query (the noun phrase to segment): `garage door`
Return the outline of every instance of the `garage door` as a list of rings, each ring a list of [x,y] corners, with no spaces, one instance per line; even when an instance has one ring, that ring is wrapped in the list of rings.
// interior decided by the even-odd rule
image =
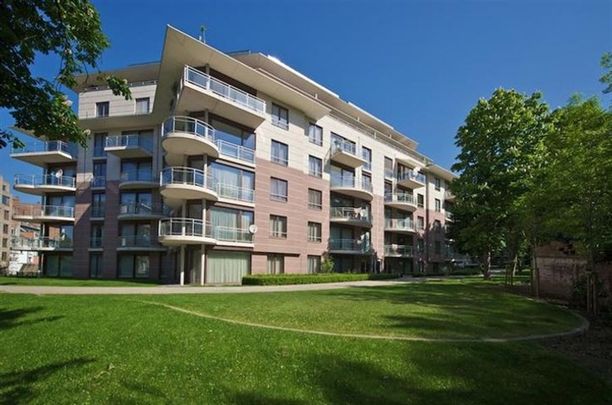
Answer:
[[[243,276],[249,274],[250,268],[250,263],[251,255],[247,252],[221,251],[210,251],[207,256],[206,279],[206,284],[240,284]]]

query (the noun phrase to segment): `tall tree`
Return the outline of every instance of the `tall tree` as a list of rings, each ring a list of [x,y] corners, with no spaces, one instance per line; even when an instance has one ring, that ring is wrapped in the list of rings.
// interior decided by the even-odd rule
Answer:
[[[103,33],[98,13],[88,0],[3,0],[0,4],[0,108],[9,109],[15,121],[15,125],[39,137],[85,143],[88,133],[79,127],[77,116],[63,90],[76,85],[76,75],[87,73],[89,69],[97,69],[101,54],[109,45],[109,41]],[[59,71],[53,80],[33,76],[30,68],[41,54],[56,56],[59,63]],[[130,92],[126,81],[109,75],[102,77],[115,94],[130,99]],[[0,129],[0,149],[10,143],[22,144],[12,133],[5,129]]]
[[[552,130],[551,119],[547,105],[542,102],[540,92],[527,96],[513,90],[497,89],[489,100],[481,99],[468,115],[464,125],[460,127],[456,136],[456,144],[461,150],[452,169],[460,174],[450,186],[456,197],[453,214],[457,220],[452,232],[461,250],[482,258],[484,278],[488,278],[490,273],[491,256],[501,248],[505,240],[513,241],[506,246],[520,246],[515,241],[519,237],[508,232],[520,232],[521,227],[516,225],[520,219],[520,199],[528,190],[531,170],[538,158],[544,135]]]

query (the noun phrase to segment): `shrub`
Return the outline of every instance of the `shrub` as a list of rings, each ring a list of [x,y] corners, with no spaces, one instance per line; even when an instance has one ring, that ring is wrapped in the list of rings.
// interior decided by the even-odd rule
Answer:
[[[342,282],[366,280],[382,280],[398,278],[400,276],[396,274],[381,273],[377,274],[363,273],[319,273],[315,274],[291,274],[269,275],[254,275],[244,276],[242,280],[242,285],[277,285],[300,284]]]

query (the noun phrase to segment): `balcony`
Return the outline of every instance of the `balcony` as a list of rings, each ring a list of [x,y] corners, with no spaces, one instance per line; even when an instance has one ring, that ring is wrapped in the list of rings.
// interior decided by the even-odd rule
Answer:
[[[331,175],[331,186],[329,190],[342,194],[361,199],[367,201],[371,201],[373,198],[372,186],[370,182],[362,179],[359,181],[353,176],[345,176]]]
[[[361,157],[358,153],[356,144],[345,140],[333,139],[332,142],[330,152],[330,159],[337,162],[352,168],[356,168],[368,163],[368,162]]]
[[[76,192],[76,178],[69,176],[58,176],[51,174],[46,175],[16,175],[14,178],[14,190],[22,192],[37,195],[43,195],[44,193],[65,192]]]
[[[394,219],[386,218],[385,223],[384,231],[388,232],[392,232],[410,234],[416,232],[415,224],[412,220],[407,218],[405,219]]]
[[[368,255],[372,253],[371,245],[368,240],[352,239],[329,239],[329,253],[334,254],[341,254],[364,255]]]
[[[208,110],[212,113],[243,124],[251,128],[257,128],[266,119],[266,102],[259,98],[196,69],[189,66],[184,67],[181,93],[177,101],[176,111],[197,111]]]
[[[131,203],[120,204],[119,209],[118,220],[129,220],[152,219],[159,219],[169,215],[169,209],[162,205],[147,203],[129,202]]]
[[[386,193],[384,198],[384,202],[386,206],[392,207],[397,209],[402,210],[413,212],[417,209],[417,204],[416,200],[412,194],[406,193]]]
[[[413,246],[407,245],[402,245],[390,244],[384,246],[384,257],[414,257],[414,250]]]
[[[451,222],[453,221],[453,216],[452,212],[445,210],[445,220]]]
[[[125,171],[121,173],[120,178],[119,189],[148,189],[155,188],[159,187],[159,180],[153,176],[151,172]]]
[[[330,211],[330,222],[350,225],[368,228],[372,227],[371,219],[369,213],[367,209],[360,208],[346,207],[332,207]]]
[[[215,178],[212,182],[212,189],[216,192],[219,201],[227,200],[226,202],[242,204],[250,206],[253,206],[254,202],[254,198],[255,190],[250,188],[240,187],[229,184],[225,184]]]
[[[30,251],[71,251],[73,248],[73,240],[68,238],[62,239],[44,237],[38,238],[31,238],[13,237],[11,240],[11,250]]]
[[[406,187],[410,188],[414,188],[425,187],[426,179],[424,175],[420,173],[415,173],[412,171],[407,171],[400,173],[397,177],[397,184]]]
[[[161,185],[160,192],[162,196],[170,200],[168,204],[172,205],[178,201],[193,199],[204,199],[214,201],[218,201],[218,195],[216,191],[211,177],[206,175],[203,170],[186,167],[167,167],[162,172],[160,184]]]
[[[212,232],[211,236],[216,240],[218,245],[231,246],[244,246],[253,247],[253,234],[247,229],[235,228],[231,227],[219,226],[215,226],[212,228]]]
[[[164,126],[162,138],[162,146],[168,153],[181,156],[190,155],[208,155],[215,158],[219,156],[219,149],[216,142],[214,128],[208,124],[195,118],[183,116],[171,116],[164,122]]]
[[[149,235],[123,235],[119,237],[119,244],[117,248],[118,251],[161,251],[166,249],[161,245]]]
[[[106,177],[104,176],[96,176],[91,179],[91,188],[101,190],[105,189],[106,185]]]
[[[45,167],[49,164],[56,164],[77,162],[77,148],[74,144],[70,144],[62,141],[34,141],[21,148],[12,147],[11,152],[11,157],[38,166]]]
[[[16,220],[36,222],[74,222],[75,219],[74,214],[74,207],[68,206],[42,205],[44,206],[26,206],[19,209],[15,209],[13,215],[13,219]]]
[[[449,190],[445,190],[444,197],[446,201],[455,201],[455,195]]]
[[[108,153],[112,153],[121,158],[137,158],[152,157],[153,144],[151,135],[131,134],[126,134],[122,135],[107,136],[104,150]]]
[[[212,236],[212,229],[210,224],[199,219],[187,218],[167,218],[159,221],[159,241],[162,245],[169,246],[178,246],[186,244],[207,244],[211,245],[216,244],[216,240]]]
[[[219,150],[220,155],[224,158],[237,161],[238,163],[245,164],[251,166],[255,166],[255,152],[253,149],[238,145],[220,139],[216,139],[216,144]]]

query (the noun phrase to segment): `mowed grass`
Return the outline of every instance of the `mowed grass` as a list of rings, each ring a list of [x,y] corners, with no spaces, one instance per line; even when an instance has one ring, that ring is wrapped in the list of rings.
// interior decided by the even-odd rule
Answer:
[[[38,286],[73,286],[112,287],[122,287],[131,286],[138,287],[155,286],[159,284],[155,282],[147,280],[122,280],[110,279],[106,280],[98,279],[75,279],[67,278],[45,277],[24,277],[0,276],[0,285],[15,285]]]
[[[382,306],[361,319],[393,312],[406,316],[404,306],[438,307],[447,300],[439,297],[446,287],[450,307],[451,294],[460,294],[458,310],[469,305],[469,295],[476,296],[473,307],[481,321],[506,316],[511,310],[499,312],[501,303],[493,308],[489,316],[478,306],[498,295],[504,304],[520,304],[524,298],[511,299],[487,285],[450,283],[439,284],[425,283],[404,288],[357,289],[302,293],[201,295],[195,296],[63,296],[0,295],[0,403],[250,403],[273,404],[348,403],[435,404],[511,403],[532,404],[591,404],[610,403],[612,391],[605,383],[566,359],[552,354],[533,342],[513,343],[456,343],[388,341],[314,335],[238,325],[203,318],[140,302],[153,301],[211,312],[225,300],[233,303],[235,312],[225,309],[224,315],[242,316],[242,305],[250,305],[251,314],[270,313],[267,321],[286,322],[270,304],[324,308],[321,300],[352,315],[367,307]],[[446,324],[439,319],[426,327],[432,335],[445,336],[456,330],[464,336],[466,329],[457,322]],[[550,314],[548,305],[537,304],[533,307],[516,306],[517,312],[543,310],[543,317],[557,319],[550,330],[554,330],[566,318],[556,313]],[[301,324],[308,327],[324,321],[330,329],[333,323],[324,320],[330,311],[325,311],[318,319]],[[370,321],[368,328],[383,332],[386,328]],[[411,294],[419,296],[412,304],[400,298]],[[413,334],[419,328],[406,326]]]

